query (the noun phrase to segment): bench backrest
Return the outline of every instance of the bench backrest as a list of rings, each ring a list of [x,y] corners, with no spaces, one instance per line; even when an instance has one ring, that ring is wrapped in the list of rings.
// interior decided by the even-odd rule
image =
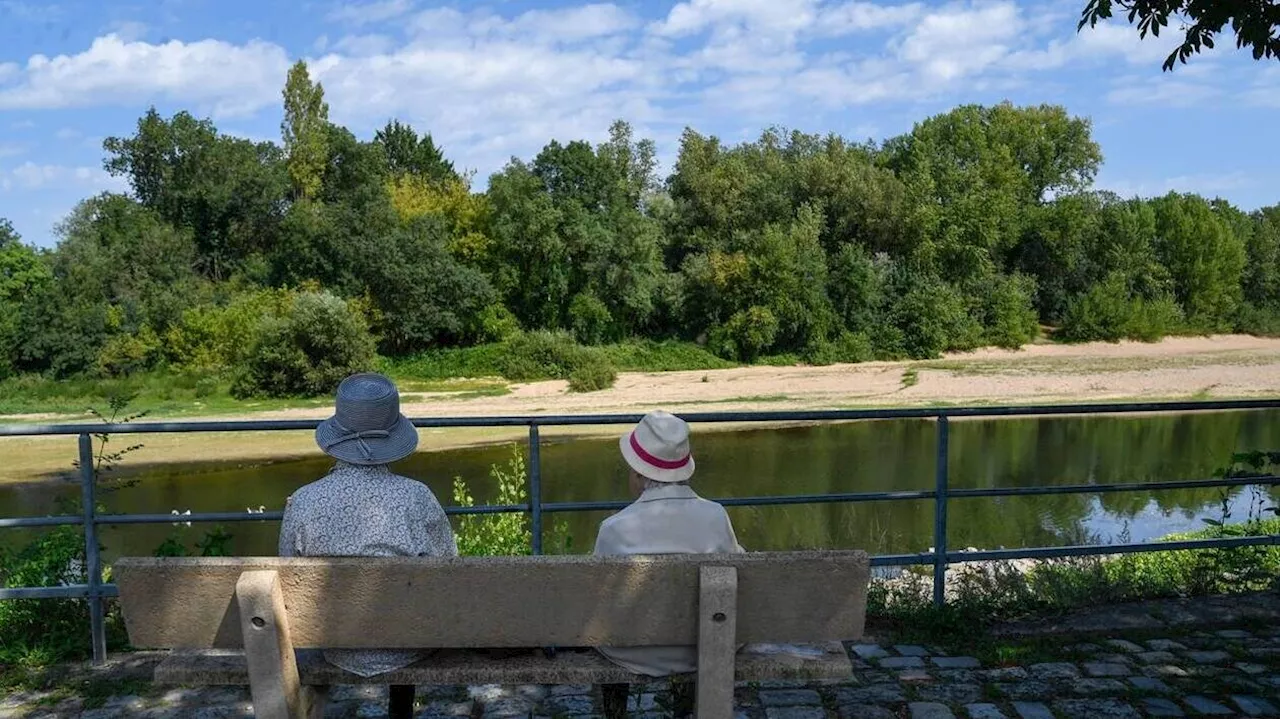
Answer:
[[[258,569],[278,572],[295,648],[375,648],[693,645],[698,639],[699,570],[703,565],[734,567],[738,577],[736,638],[741,642],[807,642],[859,638],[863,629],[869,561],[861,550],[628,557],[571,556],[431,558],[122,558],[112,565],[132,646],[140,648],[241,648],[241,624],[234,590],[241,573]]]

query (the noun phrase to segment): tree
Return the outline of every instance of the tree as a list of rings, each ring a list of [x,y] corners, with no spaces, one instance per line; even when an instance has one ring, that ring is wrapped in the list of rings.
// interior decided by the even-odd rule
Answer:
[[[109,137],[103,143],[107,156],[103,165],[110,174],[127,178],[138,202],[175,227],[189,229],[198,248],[197,265],[205,276],[217,280],[227,277],[252,256],[271,251],[282,215],[289,182],[278,146],[268,143],[256,143],[219,134],[213,123],[180,111],[167,121],[153,107],[139,120],[133,137]]]
[[[375,134],[374,142],[380,146],[385,154],[388,169],[394,176],[411,175],[435,182],[460,180],[453,164],[444,157],[443,153],[435,144],[429,132],[420,138],[412,127],[397,120],[393,120]]]
[[[1061,106],[1018,107],[1005,103],[992,107],[966,105],[916,124],[910,134],[886,142],[884,161],[905,185],[917,209],[923,239],[913,259],[948,280],[958,282],[987,275],[1005,265],[1007,255],[1018,243],[1030,210],[1057,195],[1079,191],[1090,184],[1102,159],[1099,147],[1091,140],[1089,120],[1071,117]]]
[[[27,300],[43,292],[52,279],[51,271],[35,249],[21,242],[21,238],[7,219],[0,218],[0,379],[7,377],[14,371],[20,355],[21,322],[23,314],[23,305]]]
[[[328,109],[322,85],[311,81],[306,63],[300,59],[289,71],[283,94],[284,112],[281,129],[289,173],[298,196],[305,199],[313,198],[320,189],[328,153]]]
[[[169,327],[180,322],[185,309],[201,302],[205,286],[193,269],[197,250],[189,232],[175,228],[129,197],[107,193],[82,202],[58,228],[61,240],[49,259],[53,280],[23,305],[23,369],[48,370],[61,378],[85,372],[112,372],[149,367],[163,358],[160,338]],[[117,343],[104,355],[113,338]]]
[[[1245,242],[1232,232],[1229,222],[1213,209],[1210,204],[1198,196],[1171,193],[1152,201],[1156,216],[1157,232],[1156,249],[1161,262],[1172,275],[1174,293],[1188,320],[1195,328],[1207,331],[1228,330],[1241,298],[1241,281],[1245,263]]]
[[[1078,24],[1078,31],[1112,17],[1114,5],[1127,12],[1127,22],[1136,23],[1140,37],[1155,36],[1175,18],[1181,21],[1184,37],[1182,43],[1164,60],[1163,71],[1172,71],[1178,61],[1185,64],[1189,57],[1215,45],[1215,38],[1229,23],[1236,36],[1237,48],[1250,47],[1254,60],[1280,57],[1280,4],[1272,0],[1089,0]]]

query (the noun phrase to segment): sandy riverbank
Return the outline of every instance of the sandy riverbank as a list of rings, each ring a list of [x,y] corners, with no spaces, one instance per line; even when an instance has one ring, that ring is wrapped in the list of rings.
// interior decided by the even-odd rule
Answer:
[[[1016,351],[989,349],[921,362],[882,362],[824,367],[754,367],[712,371],[622,374],[614,388],[590,394],[569,394],[565,382],[540,382],[514,386],[503,396],[460,398],[449,393],[419,394],[404,403],[404,412],[413,417],[452,416],[636,413],[656,406],[678,411],[821,409],[897,406],[1053,403],[1094,401],[1233,398],[1280,396],[1280,339],[1222,336],[1170,339],[1154,344],[1135,343],[1066,345],[1038,344]],[[142,438],[147,448],[130,457],[130,463],[232,461],[254,462],[317,455],[308,431],[264,434],[155,435]],[[25,480],[66,469],[75,455],[74,437],[0,438],[0,482]],[[524,438],[524,429],[467,428],[422,431],[421,449],[428,451]],[[305,419],[327,417],[328,408],[306,408],[222,416],[215,419]],[[546,437],[617,433],[617,427],[545,429]]]

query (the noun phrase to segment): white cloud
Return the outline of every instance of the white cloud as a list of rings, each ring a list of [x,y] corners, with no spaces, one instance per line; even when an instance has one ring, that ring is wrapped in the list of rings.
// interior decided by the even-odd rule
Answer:
[[[900,58],[919,67],[925,77],[934,81],[947,82],[982,70],[998,61],[1010,52],[1010,46],[1019,36],[1023,28],[1017,6],[1009,1],[972,8],[956,6],[932,12],[924,17],[897,49]]]
[[[401,17],[411,12],[415,4],[414,0],[379,0],[374,2],[342,5],[336,8],[327,15],[326,19],[332,22],[361,26],[367,24],[378,23]]]
[[[110,189],[122,189],[126,186],[123,179],[111,176],[99,167],[67,166],[52,164],[40,164],[28,161],[20,165],[0,174],[3,179],[3,186],[6,190],[14,188],[29,190],[35,190],[52,187],[63,187],[72,184],[97,190]]]
[[[26,152],[26,146],[17,143],[5,142],[0,142],[0,158],[10,157],[20,155]]]
[[[1208,173],[1188,174],[1152,180],[1136,181],[1132,180],[1099,178],[1098,184],[1099,188],[1109,190],[1124,197],[1141,196],[1147,197],[1164,195],[1172,191],[1183,193],[1192,192],[1210,197],[1234,190],[1252,187],[1256,184],[1256,178],[1246,172],[1236,171],[1227,173]]]
[[[815,22],[814,33],[821,36],[842,36],[856,32],[904,26],[914,21],[924,13],[924,6],[917,2],[901,5],[881,5],[870,2],[855,1],[822,8]]]
[[[1222,95],[1222,89],[1207,83],[1191,82],[1165,77],[1132,77],[1118,82],[1116,87],[1107,94],[1107,99],[1113,103],[1125,105],[1156,105],[1166,107],[1186,107],[1198,105]]]
[[[133,106],[160,99],[193,104],[198,111],[224,116],[252,113],[277,101],[288,65],[288,56],[280,46],[257,40],[239,46],[214,39],[188,43],[177,41],[159,44],[125,40],[114,34],[96,38],[88,49],[76,55],[32,55],[15,82],[0,83],[0,109],[43,109],[111,105]]]
[[[127,41],[139,40],[145,37],[148,33],[150,29],[147,24],[139,21],[129,21],[122,20],[112,22],[107,27],[108,34],[113,34]]]

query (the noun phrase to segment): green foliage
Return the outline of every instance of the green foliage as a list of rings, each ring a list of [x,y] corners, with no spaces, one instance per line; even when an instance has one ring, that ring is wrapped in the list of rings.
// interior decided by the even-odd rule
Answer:
[[[597,348],[589,348],[578,345],[568,333],[538,331],[519,334],[505,343],[499,362],[500,374],[510,380],[520,382],[550,379],[566,379],[577,385],[576,391],[590,391],[611,386],[615,376],[615,371],[607,356]]]
[[[1280,59],[1280,18],[1267,3],[1244,3],[1227,0],[1167,0],[1160,2],[1147,2],[1136,0],[1089,0],[1081,15],[1077,30],[1081,30],[1087,25],[1092,28],[1100,21],[1110,20],[1114,4],[1127,12],[1127,21],[1137,26],[1140,37],[1155,36],[1174,19],[1179,21],[1179,30],[1184,33],[1182,41],[1162,64],[1163,71],[1171,71],[1178,62],[1184,63],[1203,49],[1216,47],[1214,39],[1228,24],[1235,34],[1237,48],[1249,48],[1254,59],[1271,58]]]
[[[211,557],[220,557],[233,556],[231,541],[234,537],[225,528],[219,525],[205,533],[193,546],[197,553],[193,556]],[[193,555],[192,550],[187,547],[183,533],[179,528],[168,535],[152,554],[157,557],[185,557]]]
[[[52,273],[35,249],[21,243],[21,239],[8,221],[0,217],[0,381],[14,374],[20,358],[21,321],[25,313],[23,305],[31,297],[40,296],[52,280]]]
[[[298,196],[309,199],[315,197],[321,188],[324,169],[328,155],[327,139],[328,109],[322,85],[312,82],[305,61],[300,60],[290,69],[283,93],[284,115],[281,125],[281,130],[288,170]]]
[[[754,306],[736,313],[723,325],[713,328],[709,340],[711,348],[722,357],[750,362],[760,358],[766,351],[774,346],[779,330],[779,322],[773,311],[766,307]]]
[[[605,355],[598,353],[590,353],[586,358],[570,371],[568,376],[569,390],[573,392],[592,392],[609,388],[615,383],[617,376],[616,370]]]
[[[576,379],[575,387],[597,387],[618,370],[710,369],[747,361],[810,364],[931,356],[987,344],[1013,348],[1034,340],[1041,324],[1059,327],[1065,340],[1158,338],[1170,332],[1275,331],[1280,300],[1280,209],[1244,213],[1222,201],[1181,195],[1127,200],[1089,188],[1102,160],[1088,121],[1058,106],[966,105],[921,121],[907,133],[878,145],[769,127],[752,141],[733,144],[687,129],[670,178],[658,182],[654,144],[616,121],[604,143],[550,141],[532,158],[512,160],[477,193],[426,132],[392,118],[369,142],[328,121],[322,89],[299,61],[284,86],[283,145],[224,136],[208,119],[147,111],[131,136],[108,138],[104,166],[130,183],[132,197],[105,194],[82,202],[60,228],[60,244],[50,252],[30,249],[0,220],[0,378],[36,373],[73,383],[58,396],[70,398],[89,379],[136,388],[171,381],[166,397],[218,398],[234,376],[237,396],[327,394],[340,368],[367,365],[363,331],[339,322],[341,357],[306,349],[292,307],[297,293],[330,292],[366,328],[387,366],[424,382],[456,376]],[[35,378],[11,386],[54,394]]]
[[[89,651],[89,615],[87,603],[73,600],[24,600],[0,600],[0,664],[27,662],[46,664],[85,657]],[[39,586],[43,587],[86,583],[87,577],[84,567],[84,537],[75,527],[57,527],[15,552],[0,551],[0,586],[9,587]]]
[[[1182,309],[1168,296],[1149,299],[1132,295],[1123,276],[1115,272],[1075,299],[1068,306],[1058,337],[1067,341],[1086,341],[1099,340],[1115,342],[1124,339],[1155,341],[1168,334],[1179,330],[1183,325]]]
[[[427,132],[420,139],[416,131],[409,125],[393,120],[375,134],[375,143],[381,147],[386,156],[386,164],[389,171],[396,175],[406,174],[420,177],[436,182],[441,182],[459,179],[452,162],[448,161]]]
[[[331,294],[307,292],[294,297],[286,315],[266,318],[260,322],[247,357],[232,388],[233,395],[241,398],[259,396],[272,397],[315,396],[332,393],[342,379],[350,374],[371,369],[374,362],[374,345],[363,320],[345,301]]]
[[[587,293],[579,293],[569,305],[569,319],[573,334],[577,341],[589,345],[597,345],[603,343],[610,331],[613,322],[608,307],[594,295]]]
[[[459,554],[463,556],[511,556],[532,554],[532,533],[531,518],[523,511],[480,515],[461,515],[455,521],[455,533]],[[527,469],[521,446],[513,445],[511,458],[504,464],[494,464],[489,472],[497,488],[497,496],[486,503],[496,505],[522,505],[529,501],[527,485]],[[546,545],[553,553],[568,553],[571,540],[566,525],[561,521],[552,528],[550,540]],[[455,477],[453,487],[453,503],[461,507],[473,507],[476,503],[466,484],[460,477]]]

